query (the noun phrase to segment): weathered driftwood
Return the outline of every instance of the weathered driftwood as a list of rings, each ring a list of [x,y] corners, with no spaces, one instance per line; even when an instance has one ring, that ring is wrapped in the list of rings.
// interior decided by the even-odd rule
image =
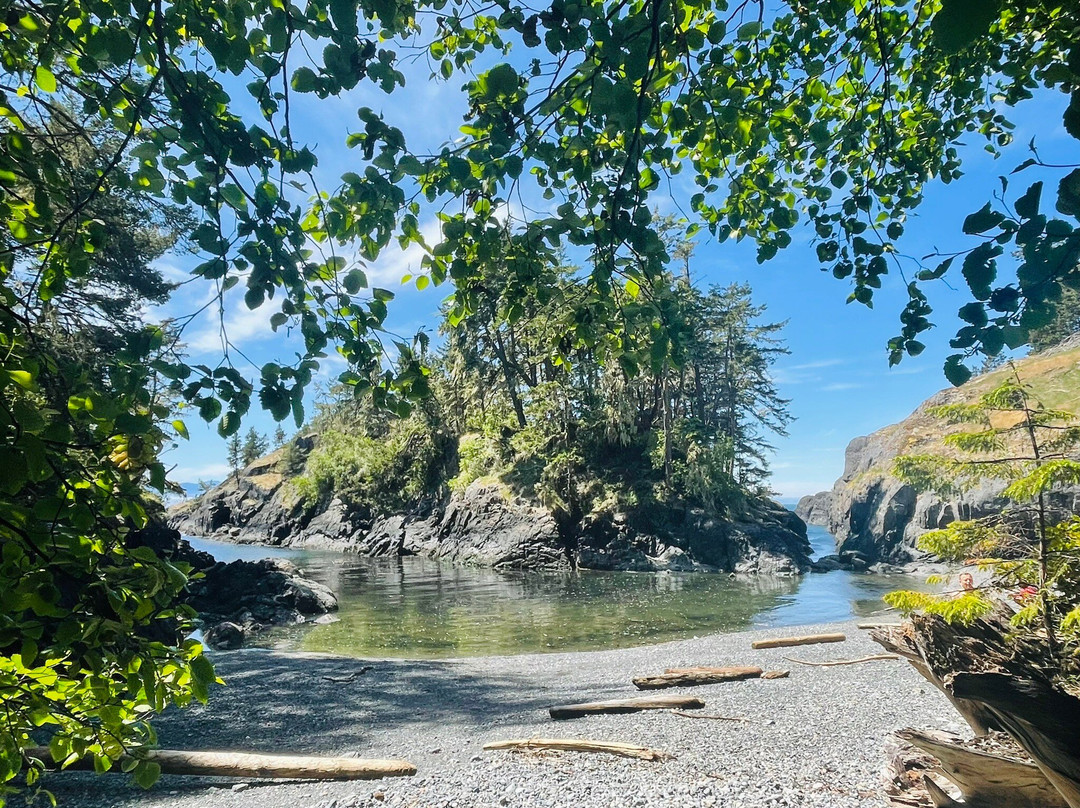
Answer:
[[[962,808],[963,804],[955,800],[946,792],[928,775],[923,775],[922,781],[923,787],[926,791],[935,808]]]
[[[873,661],[886,660],[899,660],[900,656],[893,654],[880,654],[878,655],[870,655],[858,658],[823,661],[811,661],[798,659],[785,656],[784,660],[805,666],[824,667],[841,666]]]
[[[883,628],[901,627],[901,623],[893,621],[872,621],[870,622],[862,622],[857,624],[857,628],[861,630],[867,630]]]
[[[735,716],[728,716],[713,714],[693,713],[685,712],[681,710],[673,710],[670,712],[674,715],[687,718],[698,719],[717,720],[752,723],[751,719]]]
[[[683,686],[693,686],[719,683],[760,677],[763,672],[762,668],[737,666],[722,668],[695,668],[671,669],[662,674],[639,677],[632,680],[634,685],[639,689],[644,690]]]
[[[957,673],[950,678],[955,696],[980,703],[989,708],[1004,728],[1028,753],[1071,808],[1080,808],[1080,699],[1054,687],[1050,683],[1034,677],[1027,678],[1014,674],[990,673]]]
[[[907,729],[897,732],[898,736],[918,748],[934,756],[939,762],[943,774],[960,789],[966,804],[997,808],[1067,808],[1067,804],[1036,764],[1027,761],[968,748],[944,734]],[[933,789],[927,788],[936,806],[956,804],[948,795],[943,795],[949,802],[943,802],[936,798]]]
[[[839,633],[828,633],[824,634],[808,635],[781,638],[777,638],[754,641],[752,645],[752,649],[764,649],[797,646],[813,644],[842,642],[846,640],[846,635]]]
[[[671,696],[656,696],[554,706],[549,708],[550,717],[557,720],[572,719],[597,714],[621,714],[632,713],[644,710],[669,709],[700,709],[705,707],[705,701],[695,697],[669,695]]]
[[[520,749],[574,751],[596,753],[604,753],[650,761],[661,761],[671,759],[675,756],[663,751],[619,742],[606,742],[587,740],[533,738],[491,742],[484,745],[484,750]]]
[[[417,770],[415,764],[402,760],[320,757],[277,754],[260,754],[214,751],[148,750],[143,757],[158,764],[164,774],[256,778],[339,780],[365,780],[414,775]],[[57,766],[47,748],[34,748],[27,755],[42,761],[47,767]],[[92,759],[83,758],[65,767],[78,770],[93,769]]]
[[[781,679],[790,677],[790,671],[777,669],[778,670],[770,670],[763,673],[760,678],[767,680]]]
[[[943,690],[977,731],[998,727],[1008,733],[1035,763],[1069,808],[1080,808],[1080,699],[1059,687],[1050,676],[1055,669],[1044,670],[1049,661],[1045,644],[1039,637],[1016,635],[1009,624],[1010,610],[1002,608],[965,626],[950,624],[935,615],[916,615],[900,629],[872,633],[874,639],[912,660],[921,673]],[[1018,805],[1015,800],[1000,805]]]

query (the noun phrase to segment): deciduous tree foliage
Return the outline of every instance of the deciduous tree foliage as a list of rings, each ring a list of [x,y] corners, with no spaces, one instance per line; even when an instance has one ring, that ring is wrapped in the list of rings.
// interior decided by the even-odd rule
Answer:
[[[475,312],[483,291],[478,268],[503,256],[507,284],[525,299],[549,294],[543,269],[563,247],[588,254],[588,292],[566,302],[567,334],[549,347],[553,360],[581,345],[624,365],[676,368],[674,301],[660,290],[666,251],[647,206],[681,170],[698,186],[689,207],[719,238],[754,238],[763,261],[787,245],[800,221],[813,228],[822,267],[851,283],[851,299],[869,304],[928,181],[959,176],[961,138],[999,147],[1011,137],[1001,108],[1027,101],[1039,85],[1072,94],[1064,128],[1080,136],[1076,5],[1059,0],[831,0],[809,4],[666,0],[556,0],[536,8],[512,2],[357,0],[9,0],[0,19],[0,216],[9,230],[0,246],[0,382],[3,386],[3,569],[7,726],[3,739],[3,777],[13,777],[35,721],[60,721],[62,745],[91,725],[87,749],[102,763],[139,737],[130,715],[201,688],[207,676],[193,647],[132,651],[123,640],[162,603],[183,583],[170,572],[125,550],[128,533],[145,522],[141,488],[166,485],[156,448],[184,423],[162,426],[161,379],[226,436],[236,432],[253,396],[278,419],[303,420],[302,396],[324,351],[335,345],[352,367],[341,379],[400,412],[429,388],[414,346],[400,343],[401,361],[385,364],[381,330],[391,292],[368,288],[363,264],[397,243],[425,248],[420,286],[453,280],[452,322]],[[190,235],[202,257],[194,273],[220,294],[241,283],[247,305],[267,311],[268,328],[299,333],[302,348],[293,364],[267,363],[254,383],[233,366],[227,334],[219,366],[190,366],[172,355],[161,331],[136,329],[103,365],[57,352],[36,312],[106,272],[101,256],[118,237],[96,213],[98,199],[111,194],[190,207],[198,221]],[[1040,184],[971,215],[964,229],[986,241],[913,277],[891,358],[919,351],[931,310],[925,285],[960,272],[973,297],[946,372],[956,382],[965,378],[964,355],[1024,343],[1028,329],[1049,319],[1062,286],[1077,286],[1076,171],[1056,188],[1057,219]],[[317,181],[315,152],[294,137],[292,107],[297,95],[342,96],[361,85],[393,94],[403,83],[402,58],[428,58],[435,79],[463,89],[469,106],[461,137],[432,154],[412,151],[403,133],[365,106],[347,138],[355,168],[324,188]],[[35,132],[61,130],[65,108],[78,110],[79,127],[110,126],[118,138],[88,181],[71,154]],[[616,289],[639,293],[659,324],[653,348],[624,329]],[[1016,280],[997,277],[997,257],[1014,245],[1025,257]],[[522,221],[510,202],[547,196],[551,211]],[[77,598],[63,577],[77,569],[99,577]],[[436,215],[442,228],[433,243],[425,244],[420,223]],[[84,664],[101,687],[79,684]]]

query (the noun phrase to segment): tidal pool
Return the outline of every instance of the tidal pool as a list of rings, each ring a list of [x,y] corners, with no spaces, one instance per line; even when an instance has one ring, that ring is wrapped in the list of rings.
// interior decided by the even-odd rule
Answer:
[[[867,575],[838,571],[795,578],[745,577],[699,573],[557,572],[515,572],[463,567],[423,558],[368,559],[346,554],[236,545],[192,538],[192,544],[223,561],[283,555],[336,592],[339,599],[338,623],[278,628],[259,637],[258,644],[276,649],[327,652],[363,657],[431,658],[600,649],[639,645],[717,632],[836,621],[872,615],[886,608],[881,596],[896,588],[924,588],[922,577]],[[821,527],[809,526],[809,535],[817,553],[832,552],[834,539]]]

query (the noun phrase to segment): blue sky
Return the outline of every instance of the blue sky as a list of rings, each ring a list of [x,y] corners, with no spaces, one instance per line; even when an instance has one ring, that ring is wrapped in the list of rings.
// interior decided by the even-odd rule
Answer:
[[[877,294],[874,309],[845,302],[850,287],[820,271],[807,229],[802,229],[791,246],[765,265],[756,264],[753,244],[718,244],[702,234],[690,269],[700,285],[746,282],[753,288],[755,302],[766,305],[768,321],[788,321],[783,334],[791,353],[776,364],[774,376],[796,419],[787,438],[776,438],[772,485],[781,496],[794,497],[831,487],[843,468],[844,449],[850,440],[905,417],[925,398],[947,385],[940,368],[957,325],[955,311],[967,298],[939,282],[931,295],[937,327],[926,337],[926,352],[890,370],[885,343],[898,329],[897,316],[907,298],[902,279],[892,273]],[[352,153],[343,146],[346,133],[360,128],[355,109],[368,104],[403,131],[413,151],[433,150],[455,136],[465,108],[463,96],[446,83],[429,79],[430,67],[419,62],[406,67],[407,86],[390,96],[364,86],[342,98],[322,100],[303,95],[294,102],[294,127],[299,140],[313,146],[319,159],[318,180],[330,188],[342,172],[355,169]],[[908,225],[900,249],[913,256],[966,247],[960,228],[965,216],[982,206],[999,187],[998,178],[1029,156],[1026,145],[1034,136],[1043,158],[1053,163],[1074,146],[1060,125],[1066,97],[1043,95],[1011,114],[1018,124],[1015,141],[1000,160],[993,160],[976,137],[964,151],[966,176],[949,186],[934,185]],[[183,334],[193,361],[215,365],[221,358],[220,322],[225,322],[230,338],[255,365],[293,357],[288,338],[269,331],[270,306],[251,312],[243,305],[241,284],[226,300],[223,310],[212,307]],[[401,278],[419,269],[420,250],[401,251],[394,247],[365,268],[371,285],[392,289],[397,297],[390,305],[389,328],[406,336],[423,327],[436,331],[438,306],[450,289],[430,287],[421,292]],[[165,454],[174,480],[221,479],[227,472],[224,441],[192,415],[186,418],[192,436]],[[200,279],[182,286],[171,302],[153,315],[176,316],[191,312],[212,299],[212,290]],[[168,277],[184,281],[195,259],[173,254],[160,262]],[[1014,178],[1007,198],[1011,201],[1038,177],[1031,170]],[[266,434],[275,428],[267,413],[253,411],[247,422]],[[337,356],[324,361],[320,377],[328,382],[345,367]],[[661,210],[675,211],[686,199],[656,197]],[[236,365],[256,377],[255,367],[235,356]],[[433,237],[437,231],[430,219],[420,224]]]

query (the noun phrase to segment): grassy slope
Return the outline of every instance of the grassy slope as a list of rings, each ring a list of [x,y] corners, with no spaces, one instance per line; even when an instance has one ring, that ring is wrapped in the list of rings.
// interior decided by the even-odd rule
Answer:
[[[954,427],[928,413],[927,405],[972,401],[1002,383],[1013,371],[1008,366],[974,378],[960,388],[951,388],[941,391],[926,402],[907,418],[874,433],[873,441],[892,444],[898,454],[945,454],[941,439],[950,432],[964,430],[963,425]],[[1030,387],[1032,395],[1048,408],[1080,413],[1080,340],[1073,339],[1062,346],[1018,360],[1014,364],[1022,382]],[[891,470],[892,456],[878,461],[868,473],[888,474]]]

